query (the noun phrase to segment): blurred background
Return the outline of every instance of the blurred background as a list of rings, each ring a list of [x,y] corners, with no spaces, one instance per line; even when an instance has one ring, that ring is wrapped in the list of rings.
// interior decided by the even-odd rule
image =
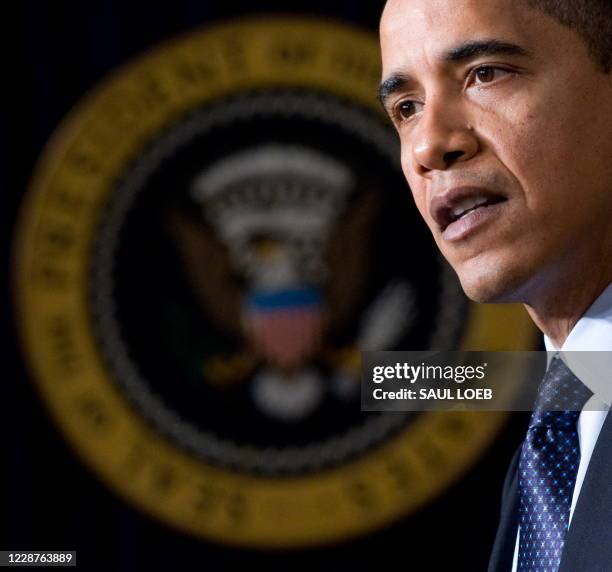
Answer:
[[[485,570],[496,529],[504,472],[525,431],[526,414],[479,413],[430,414],[361,412],[359,394],[361,350],[482,349],[539,349],[539,341],[519,307],[480,308],[468,301],[419,218],[400,170],[398,141],[376,100],[379,66],[377,27],[383,2],[214,2],[178,0],[153,4],[94,0],[86,3],[21,2],[11,22],[17,34],[5,56],[10,60],[0,161],[7,222],[2,228],[7,273],[3,309],[8,340],[3,387],[5,483],[3,550],[76,550],[79,567],[85,570],[232,570],[238,568],[349,570],[387,564],[410,570]]]

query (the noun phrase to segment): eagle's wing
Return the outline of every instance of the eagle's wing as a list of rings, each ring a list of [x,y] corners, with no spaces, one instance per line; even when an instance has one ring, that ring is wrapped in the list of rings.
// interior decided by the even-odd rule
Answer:
[[[203,222],[193,220],[178,209],[173,209],[169,214],[167,220],[167,228],[177,247],[187,277],[199,305],[204,313],[225,333],[239,338],[243,336],[241,322],[241,291],[230,262],[228,250]]]
[[[337,231],[330,239],[327,252],[328,272],[327,289],[327,330],[334,332],[341,331],[355,313],[367,294],[367,278],[370,268],[371,261],[370,248],[371,228],[379,212],[382,202],[379,189],[372,189],[364,192],[348,210],[342,215],[337,223]]]

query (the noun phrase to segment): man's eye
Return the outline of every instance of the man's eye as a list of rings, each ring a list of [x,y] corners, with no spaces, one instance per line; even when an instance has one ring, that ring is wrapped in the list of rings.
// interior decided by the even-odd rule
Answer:
[[[506,74],[511,73],[509,71],[498,67],[490,66],[482,66],[475,69],[473,73],[474,81],[479,84],[490,83],[498,79],[502,76]]]
[[[399,119],[402,120],[409,119],[416,111],[416,106],[414,101],[407,100],[399,103],[396,108],[396,113]]]

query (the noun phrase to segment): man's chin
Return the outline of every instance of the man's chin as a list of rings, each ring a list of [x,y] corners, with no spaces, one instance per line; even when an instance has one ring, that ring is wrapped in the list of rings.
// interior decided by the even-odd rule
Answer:
[[[520,294],[524,281],[515,276],[492,270],[484,271],[480,270],[479,272],[457,272],[462,288],[467,297],[475,302],[482,303],[510,303],[522,301]]]

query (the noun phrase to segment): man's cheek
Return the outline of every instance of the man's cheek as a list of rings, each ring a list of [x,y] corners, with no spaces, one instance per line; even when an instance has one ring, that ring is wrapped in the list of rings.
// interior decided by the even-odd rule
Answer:
[[[422,185],[419,185],[418,182],[412,183],[408,180],[413,200],[421,216],[430,228],[432,222],[429,213],[426,188]]]
[[[409,145],[402,141],[401,140],[400,160],[402,172],[403,172],[405,179],[412,190],[415,174],[412,165],[410,149]]]
[[[427,189],[423,179],[415,174],[410,167],[411,163],[406,155],[405,146],[402,146],[401,164],[403,172],[414,202],[421,216],[429,227],[432,228],[429,213],[427,197]]]

